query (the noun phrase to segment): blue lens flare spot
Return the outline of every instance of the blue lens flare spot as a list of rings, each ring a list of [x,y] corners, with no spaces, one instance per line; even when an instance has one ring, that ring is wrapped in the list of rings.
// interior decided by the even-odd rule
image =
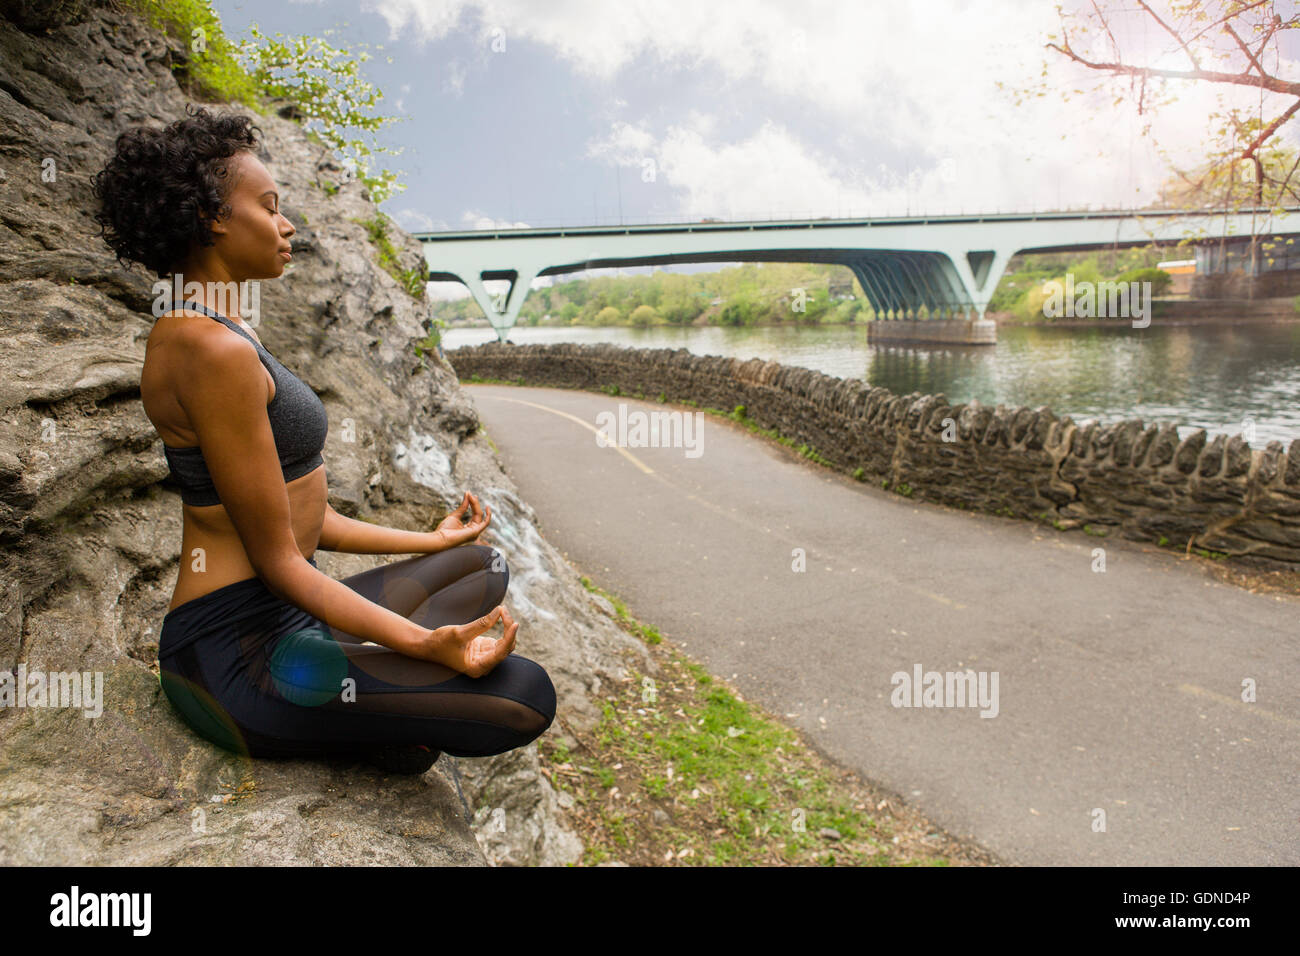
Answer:
[[[299,630],[283,637],[278,641],[271,655],[270,670],[274,686],[285,699],[300,706],[319,706],[338,696],[344,688],[344,681],[348,675],[348,661],[343,649],[327,632],[315,627]]]

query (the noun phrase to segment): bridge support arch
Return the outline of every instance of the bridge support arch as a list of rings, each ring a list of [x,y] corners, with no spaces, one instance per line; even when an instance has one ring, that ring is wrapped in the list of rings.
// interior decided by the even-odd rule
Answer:
[[[921,343],[995,344],[997,324],[985,317],[986,308],[1012,254],[1006,249],[948,251],[865,250],[843,261],[857,278],[876,316],[868,328],[868,341]],[[919,316],[924,307],[925,319]]]
[[[467,287],[495,331],[500,342],[505,342],[510,329],[515,325],[521,308],[533,281],[544,267],[535,264],[531,265],[518,265],[513,269],[503,269],[459,274],[451,272],[429,272],[429,281],[459,281]],[[494,296],[486,287],[485,281],[506,280],[511,283],[510,288]]]

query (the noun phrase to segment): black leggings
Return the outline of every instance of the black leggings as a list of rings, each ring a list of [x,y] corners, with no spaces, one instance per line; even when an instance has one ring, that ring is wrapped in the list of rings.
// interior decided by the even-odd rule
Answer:
[[[225,749],[255,757],[360,754],[388,744],[418,744],[456,756],[486,757],[524,746],[542,734],[554,720],[557,694],[547,672],[538,663],[513,653],[483,677],[473,678],[437,663],[417,659],[339,631],[270,593],[257,577],[236,582],[178,606],[164,616],[159,649],[160,683],[169,700],[192,729]],[[389,563],[344,579],[344,583],[368,599],[431,629],[473,621],[503,602],[510,574],[502,553],[486,545],[470,544]]]

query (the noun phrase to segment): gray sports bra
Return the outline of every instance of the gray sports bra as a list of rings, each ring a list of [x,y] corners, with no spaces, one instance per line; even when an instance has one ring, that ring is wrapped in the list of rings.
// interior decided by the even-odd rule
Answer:
[[[285,482],[301,477],[323,464],[322,452],[328,429],[327,415],[323,405],[312,389],[281,364],[260,344],[236,323],[196,302],[185,302],[180,307],[202,312],[237,332],[254,344],[261,361],[271,374],[276,386],[275,395],[266,407]],[[197,506],[215,505],[221,503],[199,446],[174,447],[164,444],[163,449],[174,481],[180,486],[183,504]]]

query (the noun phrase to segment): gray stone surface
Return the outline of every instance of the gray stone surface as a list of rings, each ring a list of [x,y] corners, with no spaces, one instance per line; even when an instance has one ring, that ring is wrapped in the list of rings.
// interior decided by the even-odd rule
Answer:
[[[128,15],[88,3],[63,3],[64,17],[38,4],[6,2],[0,20],[0,536],[0,669],[104,672],[104,711],[96,718],[63,708],[0,708],[0,864],[566,864],[582,850],[531,746],[489,759],[442,758],[422,777],[392,776],[362,764],[309,760],[245,760],[210,746],[178,719],[159,689],[156,659],[158,632],[177,573],[182,511],[156,433],[141,409],[138,385],[151,318],[153,276],[123,269],[97,234],[90,183],[122,129],[138,123],[160,126],[183,116],[186,101],[169,68],[185,50]],[[396,527],[431,530],[468,489],[494,507],[487,541],[502,550],[513,570],[507,604],[521,624],[517,651],[544,664],[556,685],[560,710],[549,734],[590,727],[599,714],[594,690],[620,675],[625,654],[653,670],[645,651],[587,594],[573,568],[545,540],[479,432],[477,414],[448,363],[413,354],[428,311],[380,267],[361,224],[377,211],[359,182],[349,180],[296,123],[275,115],[256,118],[267,146],[261,158],[282,188],[281,207],[297,227],[293,265],[280,280],[262,284],[259,336],[273,354],[318,392],[331,418],[325,455],[332,504],[339,512]],[[396,558],[319,552],[320,570],[339,578]],[[419,242],[393,228],[403,267],[423,264]],[[332,198],[318,183],[340,186]]]

